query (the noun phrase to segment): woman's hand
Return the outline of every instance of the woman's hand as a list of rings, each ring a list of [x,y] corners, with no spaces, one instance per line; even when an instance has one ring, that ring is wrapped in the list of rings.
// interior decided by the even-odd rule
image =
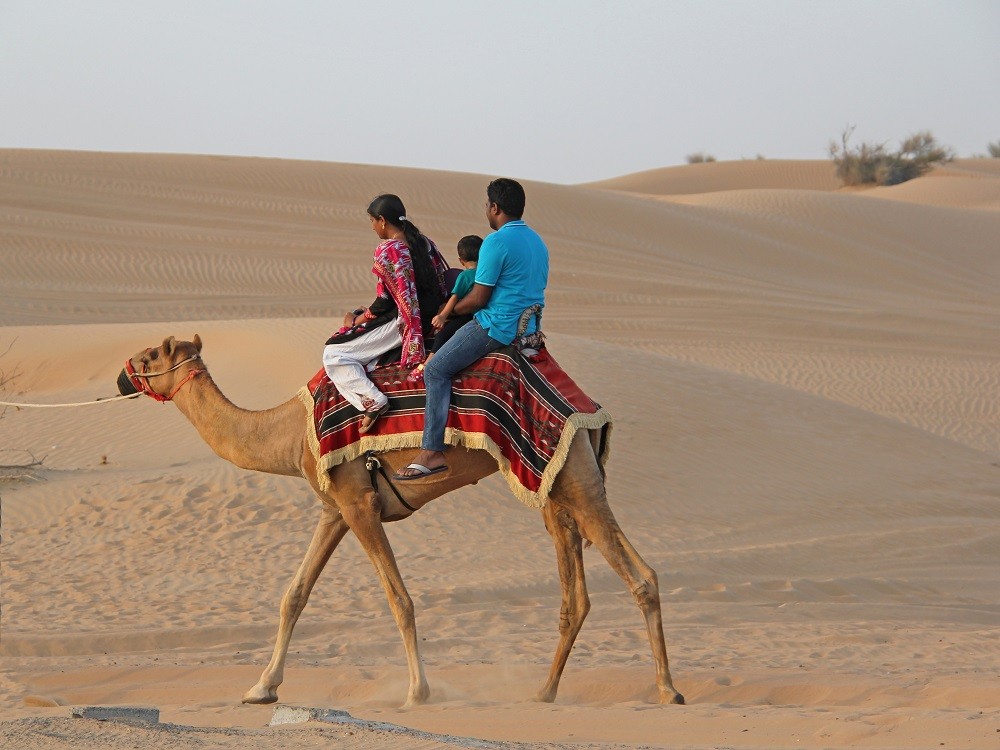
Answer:
[[[358,317],[364,313],[364,308],[359,308],[347,313],[344,319],[344,327],[353,327],[356,323]]]

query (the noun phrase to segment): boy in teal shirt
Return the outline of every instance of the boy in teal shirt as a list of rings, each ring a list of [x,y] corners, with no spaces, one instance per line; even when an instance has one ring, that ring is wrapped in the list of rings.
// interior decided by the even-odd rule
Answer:
[[[469,235],[460,239],[457,244],[457,249],[460,265],[465,269],[456,276],[451,295],[442,309],[432,320],[432,325],[435,330],[434,342],[427,355],[426,360],[415,367],[407,378],[412,382],[418,382],[422,380],[424,368],[445,343],[463,326],[474,318],[472,314],[452,315],[456,304],[467,295],[474,285],[479,254],[483,239],[475,235]]]
[[[454,309],[458,301],[465,297],[472,288],[475,282],[480,248],[484,240],[476,235],[468,235],[458,241],[457,250],[460,264],[464,269],[456,279],[451,295],[440,313],[433,318],[432,323],[436,332],[433,346],[427,362],[456,331],[472,319],[472,314],[453,316]]]

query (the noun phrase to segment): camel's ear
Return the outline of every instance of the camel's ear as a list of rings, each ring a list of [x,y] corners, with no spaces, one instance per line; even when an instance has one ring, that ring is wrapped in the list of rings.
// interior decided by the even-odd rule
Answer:
[[[175,337],[171,336],[163,340],[163,349],[165,353],[168,357],[173,355],[175,348]]]
[[[193,338],[193,343],[199,353],[202,351],[202,342],[199,335],[196,333]]]

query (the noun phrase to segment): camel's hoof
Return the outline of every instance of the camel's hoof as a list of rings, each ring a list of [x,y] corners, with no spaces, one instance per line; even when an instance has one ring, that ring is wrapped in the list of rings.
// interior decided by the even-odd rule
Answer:
[[[536,693],[535,697],[535,701],[539,702],[548,703],[554,703],[556,696],[556,692],[552,691],[548,691],[543,689]]]
[[[410,708],[422,705],[428,701],[430,694],[429,686],[423,686],[414,694],[409,695],[406,701],[403,705],[403,708]]]
[[[278,698],[276,689],[261,688],[260,686],[255,686],[242,697],[242,703],[246,704],[265,705],[277,702]]]
[[[685,705],[685,699],[683,695],[678,692],[675,692],[671,695],[664,696],[666,700],[661,700],[661,703],[670,704],[681,705]]]

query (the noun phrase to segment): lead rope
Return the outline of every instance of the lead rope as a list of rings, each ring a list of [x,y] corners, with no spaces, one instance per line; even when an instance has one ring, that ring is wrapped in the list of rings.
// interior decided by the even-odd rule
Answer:
[[[8,406],[18,408],[65,408],[87,406],[137,398],[143,394],[143,390],[133,394],[111,397],[99,398],[93,401],[57,404],[43,404],[0,401],[0,406]],[[134,373],[135,377],[146,379],[166,374],[189,362],[200,359],[200,355],[194,355],[176,364],[167,370],[157,373]],[[175,395],[180,387],[197,375],[206,371],[204,370],[192,370],[187,377],[176,387],[167,400]]]
[[[132,395],[111,397],[99,398],[93,401],[73,403],[51,404],[24,403],[16,402],[0,401],[0,406],[9,406],[19,408],[62,408],[86,406],[136,398],[143,394],[137,393]]]

